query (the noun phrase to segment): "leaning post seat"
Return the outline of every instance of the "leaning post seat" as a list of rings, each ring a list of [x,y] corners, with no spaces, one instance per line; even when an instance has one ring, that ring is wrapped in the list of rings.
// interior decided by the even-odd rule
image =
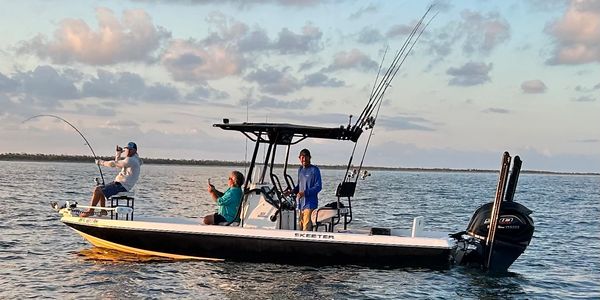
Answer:
[[[135,191],[129,191],[127,192],[120,192],[110,197],[109,198],[111,208],[122,207],[124,206],[132,209],[130,213],[125,213],[125,220],[133,220],[134,199]],[[119,220],[119,210],[111,210],[111,219]]]
[[[313,211],[311,218],[312,223],[315,225],[315,231],[318,231],[318,227],[325,226],[326,231],[333,232],[335,225],[339,224],[342,219],[343,219],[344,230],[346,230],[348,224],[352,221],[351,199],[354,195],[356,186],[356,182],[345,181],[345,182],[340,183],[336,191],[337,201],[330,203]],[[342,199],[346,198],[347,204],[345,205],[342,200]]]

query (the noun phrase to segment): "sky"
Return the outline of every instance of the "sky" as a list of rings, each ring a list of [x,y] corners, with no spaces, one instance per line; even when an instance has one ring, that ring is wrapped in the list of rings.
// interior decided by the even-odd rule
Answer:
[[[244,161],[252,147],[242,134],[212,127],[226,117],[233,122],[280,122],[319,126],[347,125],[349,115],[358,115],[366,104],[382,60],[384,68],[391,63],[391,54],[400,49],[409,32],[432,2],[403,0],[394,1],[288,0],[184,0],[86,1],[25,1],[5,1],[0,23],[0,153],[92,154],[82,140],[67,124],[50,117],[28,118],[40,114],[53,114],[68,120],[82,132],[98,155],[112,156],[115,146],[137,141],[141,157],[184,159]],[[387,90],[364,161],[368,166],[479,169],[498,169],[503,151],[522,157],[523,169],[568,172],[600,172],[600,0],[530,0],[498,1],[435,1],[432,20]],[[352,148],[351,142],[312,140],[293,147],[292,152],[309,147],[315,164],[345,164]],[[359,143],[358,152],[362,153],[369,130]]]

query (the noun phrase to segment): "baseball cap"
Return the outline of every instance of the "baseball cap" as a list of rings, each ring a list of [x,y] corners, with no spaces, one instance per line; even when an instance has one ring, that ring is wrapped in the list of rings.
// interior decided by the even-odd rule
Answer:
[[[299,154],[299,156],[302,156],[311,157],[310,151],[307,149],[302,149]]]
[[[129,142],[125,148],[132,149],[136,149],[137,151],[137,147],[136,143],[132,142]]]

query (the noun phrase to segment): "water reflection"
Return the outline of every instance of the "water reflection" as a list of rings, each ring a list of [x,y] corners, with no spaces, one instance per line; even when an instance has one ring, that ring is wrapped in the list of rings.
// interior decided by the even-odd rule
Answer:
[[[94,247],[83,249],[77,252],[77,255],[85,260],[94,261],[107,261],[117,263],[124,263],[137,262],[141,263],[148,262],[171,262],[175,260],[163,257],[144,255],[133,254],[110,249],[101,248],[93,246]]]
[[[461,277],[462,281],[455,291],[457,296],[464,298],[489,299],[500,299],[525,297],[527,294],[523,288],[522,283],[526,278],[518,274],[510,272],[502,274],[489,274],[477,269],[457,267],[454,273]]]

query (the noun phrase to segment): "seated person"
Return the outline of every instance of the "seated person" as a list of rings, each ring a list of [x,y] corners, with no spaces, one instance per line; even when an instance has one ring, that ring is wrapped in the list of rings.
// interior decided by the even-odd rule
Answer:
[[[213,214],[210,214],[204,217],[204,224],[211,225],[219,224],[225,222],[234,222],[242,199],[243,193],[241,186],[244,182],[244,175],[238,171],[232,171],[229,176],[228,183],[229,188],[223,193],[215,189],[214,185],[208,183],[208,190],[213,200],[218,204],[217,212]]]
[[[126,147],[122,148],[118,146],[116,151],[115,160],[111,161],[96,160],[96,164],[107,167],[121,168],[121,170],[116,177],[114,181],[105,185],[98,186],[94,189],[91,201],[91,206],[95,206],[98,204],[103,207],[105,206],[105,199],[117,194],[117,193],[131,191],[139,178],[140,172],[140,167],[142,163],[137,152],[137,145],[133,142],[129,142]],[[88,217],[94,214],[94,209],[89,209],[78,215],[81,217]],[[106,211],[101,211],[101,215],[107,215]],[[123,152],[125,157],[122,157]]]

